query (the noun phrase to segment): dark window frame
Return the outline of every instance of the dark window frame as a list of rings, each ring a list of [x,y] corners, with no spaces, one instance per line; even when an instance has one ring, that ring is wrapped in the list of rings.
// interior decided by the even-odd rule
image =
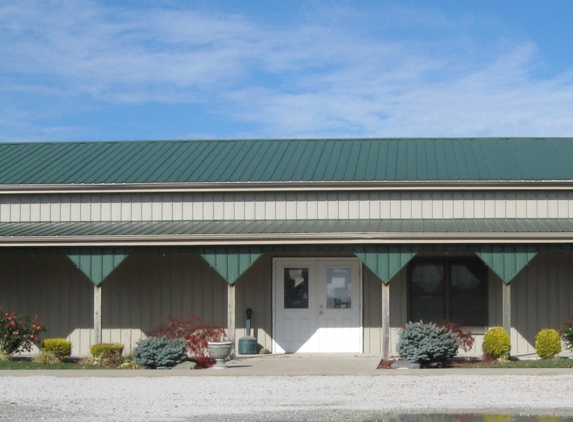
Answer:
[[[408,264],[407,279],[407,285],[408,321],[418,322],[413,320],[412,313],[413,315],[412,272],[414,268],[417,264],[429,263],[432,264],[442,264],[444,267],[443,283],[444,283],[443,293],[444,301],[444,316],[443,320],[457,323],[462,326],[481,327],[488,327],[489,311],[489,270],[485,264],[479,258],[467,257],[421,257],[415,258]],[[482,280],[483,284],[483,294],[481,308],[482,313],[479,317],[481,324],[467,325],[451,316],[452,300],[451,271],[452,264],[467,263],[473,266],[483,266]],[[442,321],[424,321],[425,323],[430,322],[434,322],[438,323]]]

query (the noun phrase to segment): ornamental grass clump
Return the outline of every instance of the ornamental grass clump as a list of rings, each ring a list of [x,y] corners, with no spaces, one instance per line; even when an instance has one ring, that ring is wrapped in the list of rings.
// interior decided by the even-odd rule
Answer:
[[[0,306],[0,354],[7,356],[20,352],[30,352],[33,346],[38,343],[39,339],[38,337],[40,333],[46,331],[45,326],[38,321],[37,315],[32,319],[25,315],[20,315],[15,312],[6,312]]]
[[[187,343],[183,338],[172,339],[168,339],[164,337],[149,337],[144,339],[139,340],[133,352],[133,359],[137,364],[149,369],[164,368],[170,368],[186,360],[187,354]]]
[[[541,359],[551,359],[562,351],[561,340],[559,334],[556,330],[552,329],[543,329],[536,335],[535,348],[537,353]]]
[[[511,349],[511,346],[509,334],[500,326],[490,328],[485,334],[482,346],[483,354],[488,358],[492,358],[496,360],[507,360],[509,357],[509,353]]]
[[[451,362],[456,355],[459,347],[459,342],[457,334],[448,330],[446,327],[439,327],[433,323],[425,323],[421,322],[407,323],[404,329],[400,330],[397,352],[405,359],[411,362],[419,363],[423,366],[432,366],[445,365]]]

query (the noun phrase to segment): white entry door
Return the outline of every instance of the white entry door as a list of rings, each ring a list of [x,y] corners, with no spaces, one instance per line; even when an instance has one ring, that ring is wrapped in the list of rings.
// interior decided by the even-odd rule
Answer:
[[[278,259],[274,259],[274,284],[273,353],[333,353],[337,352],[362,353],[361,268],[360,261],[346,258],[328,259]]]

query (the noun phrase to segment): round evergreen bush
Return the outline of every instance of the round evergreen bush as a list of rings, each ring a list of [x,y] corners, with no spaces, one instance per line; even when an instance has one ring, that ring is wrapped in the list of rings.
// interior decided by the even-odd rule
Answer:
[[[552,329],[543,329],[536,335],[535,348],[537,353],[541,359],[549,359],[560,353],[562,349],[561,344],[561,340],[559,334],[556,330]]]
[[[57,359],[62,360],[70,356],[72,348],[72,342],[63,338],[46,338],[41,343],[41,349],[42,353],[50,354],[54,355]]]
[[[160,368],[166,368],[174,366],[184,361],[187,356],[187,343],[184,338],[170,339],[163,337],[148,337],[138,341],[133,352],[133,359],[137,364],[151,369]]]
[[[506,359],[509,357],[509,353],[511,349],[510,338],[508,333],[500,326],[496,326],[491,328],[485,333],[482,348],[483,351],[486,356],[497,359]]]
[[[435,324],[431,323],[425,324],[422,321],[418,322],[410,322],[399,332],[399,341],[397,347],[397,352],[405,359],[411,362],[418,363],[426,366],[450,363],[457,354],[459,344],[457,333],[452,332],[445,327],[439,327]]]

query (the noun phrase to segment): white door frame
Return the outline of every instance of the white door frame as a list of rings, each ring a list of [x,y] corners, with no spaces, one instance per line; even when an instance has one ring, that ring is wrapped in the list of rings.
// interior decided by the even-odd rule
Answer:
[[[362,263],[358,258],[348,257],[314,257],[310,258],[290,257],[277,257],[273,258],[272,273],[272,338],[271,342],[272,348],[272,353],[280,353],[278,345],[276,341],[277,329],[277,286],[280,278],[277,270],[277,266],[291,263],[295,266],[303,264],[306,262],[311,263],[329,263],[334,264],[342,262],[349,262],[358,264],[358,272],[357,276],[358,288],[358,298],[352,298],[353,307],[356,302],[359,320],[359,352],[352,353],[363,353],[364,336],[363,317],[363,272]]]

